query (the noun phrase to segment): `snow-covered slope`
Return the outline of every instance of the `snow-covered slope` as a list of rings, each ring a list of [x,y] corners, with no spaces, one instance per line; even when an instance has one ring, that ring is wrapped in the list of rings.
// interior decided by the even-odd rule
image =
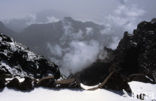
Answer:
[[[138,82],[131,82],[129,83],[132,89],[134,95],[131,97],[125,94],[123,95],[122,96],[109,91],[103,89],[99,89],[94,91],[80,90],[71,90],[67,89],[57,90],[52,90],[41,88],[37,88],[31,92],[25,93],[13,90],[11,90],[7,88],[5,88],[3,92],[0,92],[0,101],[11,101],[12,99],[15,101],[64,101],[62,100],[69,101],[141,101],[139,98],[138,100],[136,96],[141,94],[145,94],[144,101],[155,101],[156,99],[156,85],[149,84]]]
[[[129,84],[132,90],[133,94],[133,96],[135,99],[140,98],[145,100],[146,101],[156,101],[156,84],[145,83],[134,81],[130,82],[129,83]]]
[[[15,100],[13,101],[64,101],[62,100],[69,101],[130,101],[134,98],[126,97],[125,97],[112,93],[112,92],[100,89],[95,91],[77,91],[66,89],[58,90],[60,91],[55,90],[51,90],[40,88],[38,88],[33,91],[29,93],[25,93],[19,92],[12,90],[10,90],[6,88],[0,95],[0,101],[9,101],[13,99]]]

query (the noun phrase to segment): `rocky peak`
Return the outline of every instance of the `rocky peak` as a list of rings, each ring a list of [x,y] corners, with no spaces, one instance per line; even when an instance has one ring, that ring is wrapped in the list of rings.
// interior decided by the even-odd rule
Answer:
[[[121,60],[125,59],[120,64],[120,65],[123,69],[124,70],[129,68],[130,71],[132,71],[132,73],[143,73],[151,77],[151,78],[155,78],[155,76],[151,73],[155,71],[156,71],[156,47],[156,23],[154,23],[154,21],[149,22],[143,21],[138,26],[136,30],[134,30],[134,34],[133,35],[129,34],[125,34],[123,39],[120,42],[118,47],[116,51],[121,53],[122,54],[118,54],[117,57],[123,57],[119,59]],[[156,82],[155,80],[154,82]]]
[[[14,40],[3,34],[0,34],[0,68],[1,73],[6,74],[6,73],[11,75],[26,76],[30,76],[36,78],[40,78],[44,76],[51,75],[55,76],[55,78],[59,78],[60,77],[60,73],[57,66],[53,63],[48,62],[44,57],[37,55],[31,51],[26,47],[19,43],[16,43]]]
[[[108,77],[106,76],[114,71],[113,75],[111,76],[107,82],[103,87],[109,89],[116,90],[120,90],[124,89],[128,92],[130,92],[130,89],[128,85],[128,82],[133,81],[140,81],[145,82],[156,83],[156,24],[154,19],[150,22],[144,21],[139,24],[136,30],[135,29],[133,34],[130,34],[127,32],[124,33],[124,37],[120,40],[119,44],[116,50],[112,51],[108,50],[104,50],[108,52],[106,53],[111,53],[111,57],[108,57],[110,61],[101,60],[101,61],[98,60],[86,69],[82,71],[78,74],[78,78],[79,78],[81,82],[87,85],[94,85],[100,83]]]
[[[60,78],[60,72],[57,65],[51,62],[50,62],[42,56],[38,55],[31,51],[25,46],[24,46],[21,44],[16,42],[11,38],[1,33],[0,36],[0,75],[0,89],[2,89],[6,86],[9,88],[13,88],[15,89],[24,91],[31,90],[36,86],[41,86],[41,85],[35,83],[39,82],[38,79],[41,79],[45,77],[50,76],[52,80],[54,80]]]

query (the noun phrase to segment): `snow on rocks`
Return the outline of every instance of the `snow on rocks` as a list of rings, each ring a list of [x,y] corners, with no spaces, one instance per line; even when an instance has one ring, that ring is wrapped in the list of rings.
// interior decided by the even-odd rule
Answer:
[[[143,82],[131,81],[133,82],[129,82],[129,84],[132,90],[133,96],[135,99],[141,99],[147,101],[156,101],[156,84],[144,83]]]

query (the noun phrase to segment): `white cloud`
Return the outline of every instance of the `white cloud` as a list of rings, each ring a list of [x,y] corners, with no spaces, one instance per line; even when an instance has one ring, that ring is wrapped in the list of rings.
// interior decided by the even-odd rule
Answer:
[[[93,34],[93,28],[89,27],[87,27],[86,30],[86,34],[88,35]]]
[[[63,66],[62,64],[63,68],[62,68],[67,74],[67,72],[72,73],[78,72],[79,71],[86,67],[95,61],[99,52],[99,43],[93,40],[88,42],[82,41],[72,41],[70,44],[70,51],[65,54],[63,58]]]
[[[62,52],[62,48],[58,45],[52,45],[49,43],[47,43],[47,46],[51,53],[52,54],[56,56],[57,56],[61,57],[63,53]]]
[[[112,34],[112,36],[113,42],[107,47],[114,49],[116,48],[119,42],[119,41],[122,37],[124,32],[127,31],[130,33],[132,33],[135,28],[137,27],[138,23],[139,23],[143,20],[142,17],[143,16],[147,13],[146,12],[144,9],[140,8],[139,7],[138,5],[129,3],[128,0],[120,0],[120,4],[112,13],[107,16],[106,17],[105,22],[104,24],[106,25],[106,29],[102,30],[101,34]]]
[[[131,5],[121,4],[121,5],[117,7],[118,8],[114,11],[115,12],[107,17],[108,22],[112,24],[113,25],[115,25],[115,27],[119,27],[118,26],[124,30],[125,31],[127,31],[132,32],[133,30],[134,29],[135,29],[137,25],[141,20],[141,18],[140,17],[144,15],[146,12],[142,9],[137,7],[139,6],[132,4]]]
[[[111,44],[107,47],[112,49],[115,50],[116,49],[120,40],[118,37],[113,37],[113,42],[111,42]]]
[[[47,22],[45,23],[51,23],[60,21],[61,20],[53,16],[48,16],[47,18]]]

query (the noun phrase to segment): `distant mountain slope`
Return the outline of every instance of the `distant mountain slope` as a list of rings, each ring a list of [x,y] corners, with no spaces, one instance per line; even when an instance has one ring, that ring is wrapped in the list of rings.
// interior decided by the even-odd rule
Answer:
[[[1,22],[0,23],[0,33],[5,33],[5,34],[10,36],[14,36],[16,33],[8,28]]]
[[[102,31],[104,30],[104,26],[96,24],[92,22],[85,22],[77,21],[71,18],[71,17],[67,17],[62,20],[54,23],[44,24],[34,24],[29,26],[20,34],[21,36],[21,41],[22,41],[27,45],[31,47],[32,47],[37,50],[40,49],[41,53],[44,53],[47,48],[47,43],[54,45],[58,44],[60,47],[67,47],[72,40],[87,40],[87,41],[92,39],[104,41],[102,35],[103,34]],[[107,37],[109,36],[105,35],[105,40],[111,40],[109,39],[111,38],[107,39]],[[50,50],[46,50],[46,52],[48,51]],[[107,44],[109,43],[104,43]]]
[[[116,36],[114,35],[116,34],[108,34],[105,30],[105,26],[93,23],[94,22],[83,22],[75,20],[70,17],[65,17],[65,18],[59,21],[51,23],[45,24],[33,24],[24,29],[19,35],[18,41],[22,42],[28,46],[34,51],[45,56],[53,61],[57,62],[60,66],[61,67],[73,70],[73,63],[78,66],[79,61],[72,62],[71,59],[70,55],[72,54],[76,58],[84,58],[84,60],[89,62],[82,63],[82,65],[80,65],[80,68],[87,64],[87,65],[91,63],[94,61],[86,57],[84,57],[85,51],[89,51],[89,47],[91,52],[94,52],[93,59],[96,58],[96,54],[97,56],[99,50],[103,49],[104,46],[109,46],[113,41]],[[68,66],[66,66],[66,61],[70,62]],[[77,48],[78,49],[73,49],[73,48]],[[80,54],[79,55],[79,56],[76,55]],[[78,60],[80,59],[75,59]]]
[[[72,19],[71,17],[66,17],[63,19],[52,23],[42,24],[33,24],[24,29],[21,33],[16,33],[7,28],[6,28],[3,23],[1,28],[3,33],[5,33],[10,36],[11,36],[16,40],[26,45],[35,52],[43,55],[52,61],[54,61],[63,68],[68,68],[67,72],[70,68],[73,71],[78,71],[72,69],[73,65],[78,65],[80,61],[74,61],[76,62],[71,61],[71,55],[75,56],[75,60],[81,60],[77,58],[84,58],[85,62],[80,65],[80,69],[88,65],[94,61],[98,54],[100,50],[102,50],[104,46],[110,46],[110,45],[114,40],[115,39],[116,41],[116,35],[110,33],[108,34],[105,28],[105,26],[101,25],[88,21],[89,22],[84,22]],[[90,55],[92,55],[93,59],[90,59],[83,54],[89,54],[85,52],[89,50],[90,50]],[[67,61],[70,61],[69,65],[66,65]]]

